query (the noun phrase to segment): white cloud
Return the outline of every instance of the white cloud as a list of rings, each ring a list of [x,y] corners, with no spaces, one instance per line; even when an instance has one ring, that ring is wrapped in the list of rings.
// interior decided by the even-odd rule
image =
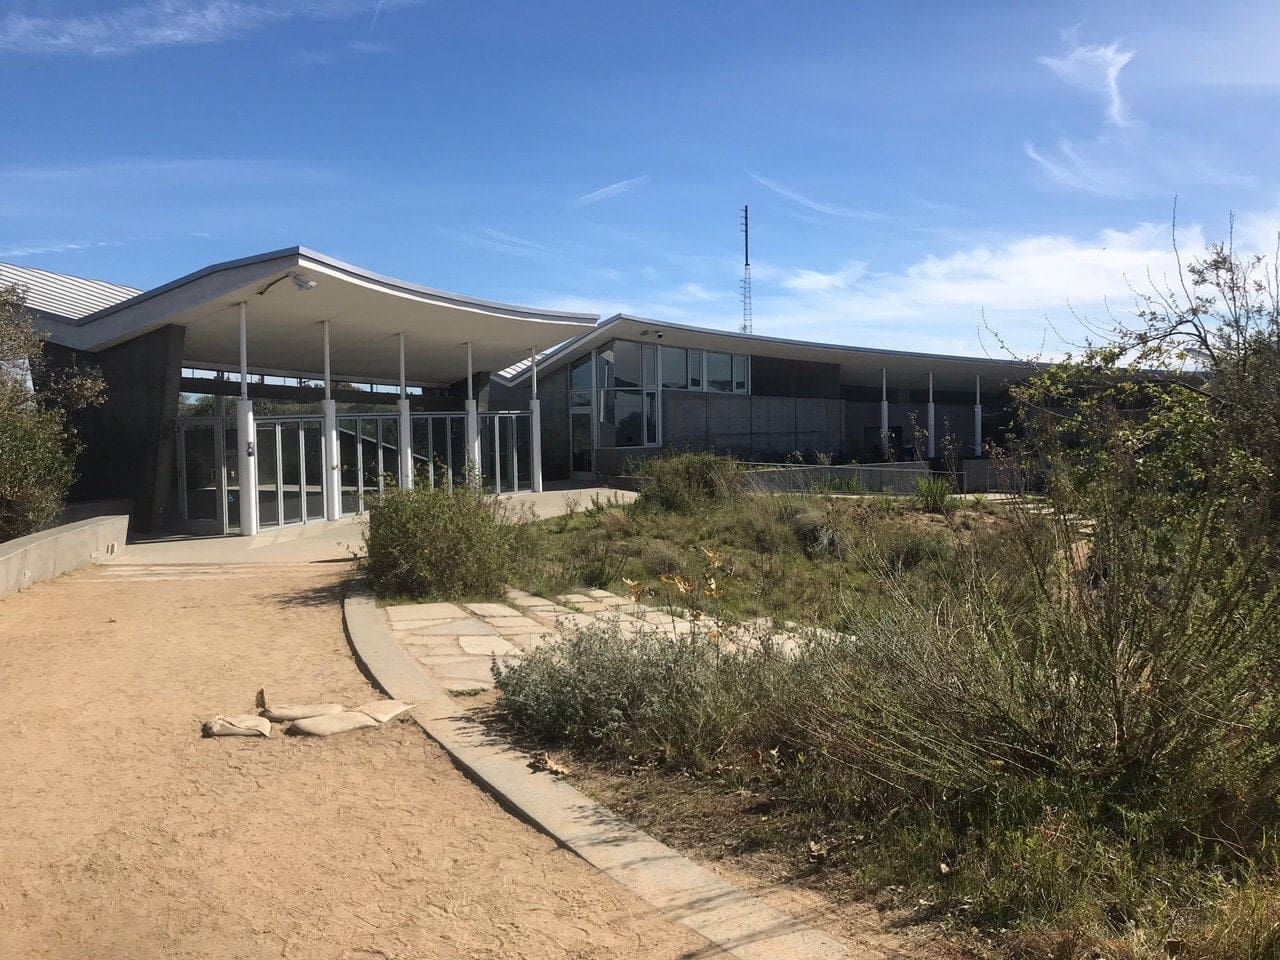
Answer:
[[[679,287],[678,293],[681,298],[692,301],[703,302],[709,302],[719,299],[719,297],[705,288],[702,284],[694,282],[686,282]]]
[[[1105,230],[1092,237],[1037,235],[922,258],[900,271],[875,271],[855,263],[832,273],[798,269],[780,282],[781,289],[756,291],[756,331],[803,338],[907,349],[936,349],[975,354],[993,346],[983,341],[983,315],[1003,338],[1019,351],[1037,351],[1050,324],[1070,340],[1083,336],[1077,316],[1085,317],[1105,328],[1108,311],[1127,312],[1134,301],[1134,291],[1150,290],[1148,275],[1156,284],[1175,277],[1168,225],[1143,223],[1129,230]],[[1180,228],[1180,243],[1185,253],[1204,249],[1204,233],[1198,226]],[[1066,349],[1054,333],[1047,334],[1051,349]]]
[[[215,43],[283,22],[298,19],[341,19],[411,4],[414,0],[316,0],[269,0],[257,3],[237,0],[155,0],[100,13],[59,16],[35,16],[13,12],[0,19],[0,50],[41,54],[120,55],[157,47]]]
[[[818,292],[844,289],[862,277],[865,273],[867,264],[859,261],[852,261],[834,272],[824,272],[806,269],[799,269],[782,279],[782,285],[791,291]]]
[[[834,205],[817,201],[783,184],[748,171],[749,176],[759,184],[778,195],[808,210],[822,214],[847,219],[872,220],[890,220],[889,216],[876,212]]]
[[[1117,126],[1126,126],[1133,122],[1119,87],[1119,73],[1134,58],[1134,52],[1122,49],[1117,41],[1105,46],[1076,46],[1063,57],[1040,56],[1037,60],[1066,82],[1102,95],[1106,102],[1107,121]]]
[[[581,207],[595,204],[616,197],[648,183],[651,178],[646,174],[637,177],[616,182],[607,186],[585,194],[577,198],[571,206]]]

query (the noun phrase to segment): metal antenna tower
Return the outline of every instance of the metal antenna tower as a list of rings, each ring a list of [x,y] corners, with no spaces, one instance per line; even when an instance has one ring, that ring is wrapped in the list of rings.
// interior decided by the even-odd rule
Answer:
[[[753,330],[752,297],[751,270],[749,255],[749,205],[742,207],[741,224],[744,237],[744,269],[743,278],[740,285],[743,314],[740,330],[744,333],[751,334]]]

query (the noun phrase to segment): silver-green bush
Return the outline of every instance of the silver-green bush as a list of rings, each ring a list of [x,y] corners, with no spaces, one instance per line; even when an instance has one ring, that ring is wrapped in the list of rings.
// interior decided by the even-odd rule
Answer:
[[[488,496],[474,486],[461,484],[453,486],[417,487],[412,490],[392,488],[373,502],[365,535],[367,558],[363,566],[375,591],[381,596],[446,599],[496,597],[534,548],[530,519],[515,512],[509,501]]]

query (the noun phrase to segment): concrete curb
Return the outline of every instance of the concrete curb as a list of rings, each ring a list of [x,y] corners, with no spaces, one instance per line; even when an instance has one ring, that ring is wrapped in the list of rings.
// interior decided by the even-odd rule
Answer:
[[[344,621],[353,651],[370,678],[390,696],[419,703],[412,716],[470,776],[496,796],[507,807],[659,910],[741,960],[853,960],[849,950],[831,937],[774,908],[672,850],[549,773],[530,770],[527,757],[492,737],[480,724],[466,718],[456,703],[427,675],[391,635],[366,584],[352,582],[343,601]]]

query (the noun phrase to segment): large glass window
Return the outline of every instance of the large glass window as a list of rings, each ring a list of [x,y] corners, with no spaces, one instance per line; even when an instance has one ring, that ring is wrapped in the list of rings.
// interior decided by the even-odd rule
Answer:
[[[643,345],[643,385],[649,387],[657,385],[657,365],[658,359],[656,346],[650,345]]]
[[[569,376],[570,406],[591,406],[591,393],[594,388],[592,380],[592,357],[588,354],[573,363],[570,367]]]
[[[706,368],[706,390],[713,392],[733,392],[733,382],[732,359],[730,354],[707,351],[705,356]]]
[[[646,441],[644,423],[645,391],[638,389],[613,389],[602,391],[599,428],[599,446],[604,447],[642,447]]]
[[[748,358],[744,355],[734,355],[732,364],[733,372],[733,390],[737,393],[744,393],[748,392]]]
[[[690,390],[703,390],[703,351],[690,349],[688,353],[688,385]]]
[[[670,347],[663,346],[661,350],[661,370],[662,388],[667,389],[687,389],[689,385],[689,377],[687,352],[684,348]]]
[[[604,389],[616,387],[629,388],[642,386],[646,369],[641,344],[616,339],[597,351],[598,365],[597,388]]]

